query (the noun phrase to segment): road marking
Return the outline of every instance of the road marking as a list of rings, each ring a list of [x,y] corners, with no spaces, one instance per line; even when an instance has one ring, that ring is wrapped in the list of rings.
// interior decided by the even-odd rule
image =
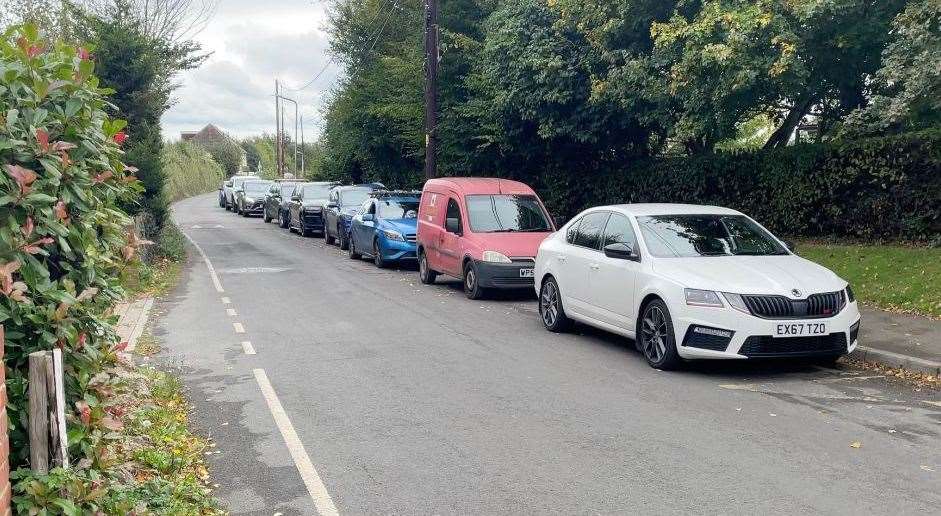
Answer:
[[[232,308],[227,308],[226,311],[229,316],[237,316],[236,310]]]
[[[185,232],[181,231],[184,235],[196,249],[203,259],[209,271],[215,288],[217,292],[221,293],[225,292],[221,283],[211,262],[206,254],[200,246]]]
[[[244,353],[247,355],[254,355],[257,353],[256,352],[252,345],[250,341],[243,341],[241,344],[243,348]]]
[[[305,449],[263,369],[253,369],[254,375],[277,426],[313,501],[318,513],[322,516],[335,516],[339,514],[335,505]]]
[[[223,304],[231,304],[231,301],[229,297],[222,297],[221,300]]]
[[[243,326],[240,322],[234,322],[233,325],[235,332],[239,334],[245,333],[245,330]]]

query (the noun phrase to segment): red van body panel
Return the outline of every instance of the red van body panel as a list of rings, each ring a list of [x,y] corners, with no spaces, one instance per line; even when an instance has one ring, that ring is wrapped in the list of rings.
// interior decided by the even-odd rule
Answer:
[[[492,178],[440,178],[428,180],[424,185],[418,216],[417,244],[420,250],[425,253],[429,267],[435,271],[455,277],[462,277],[465,260],[473,260],[485,269],[480,276],[485,279],[489,288],[499,287],[518,288],[527,286],[526,273],[519,270],[532,268],[539,245],[552,232],[474,233],[468,219],[466,197],[470,195],[526,195],[535,197],[549,224],[554,229],[552,220],[537,194],[526,184],[511,180]],[[445,224],[448,205],[452,199],[460,210],[460,234],[445,231]],[[502,254],[513,260],[512,264],[481,263],[484,251],[494,251]]]

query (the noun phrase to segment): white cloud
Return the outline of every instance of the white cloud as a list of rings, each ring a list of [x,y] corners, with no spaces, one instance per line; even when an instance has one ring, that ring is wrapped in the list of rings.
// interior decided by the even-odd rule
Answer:
[[[162,118],[165,139],[177,139],[181,131],[197,130],[212,122],[230,134],[241,136],[274,131],[274,81],[277,77],[288,87],[297,87],[307,82],[322,69],[329,59],[325,3],[297,0],[258,2],[247,0],[220,0],[215,16],[197,38],[204,50],[213,53],[203,66],[180,75],[181,87],[175,93],[176,103]],[[287,95],[299,101],[309,139],[318,132],[321,102],[325,93],[331,88],[339,72],[333,64],[312,86],[302,91],[289,91]],[[288,119],[294,114],[292,108],[288,113]],[[287,125],[292,126],[294,120],[287,120]]]

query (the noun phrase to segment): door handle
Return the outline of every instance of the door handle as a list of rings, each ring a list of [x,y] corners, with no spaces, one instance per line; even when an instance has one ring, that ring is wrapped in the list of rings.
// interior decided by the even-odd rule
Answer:
[[[593,263],[588,266],[593,270],[598,270],[600,267],[600,265],[596,263]]]

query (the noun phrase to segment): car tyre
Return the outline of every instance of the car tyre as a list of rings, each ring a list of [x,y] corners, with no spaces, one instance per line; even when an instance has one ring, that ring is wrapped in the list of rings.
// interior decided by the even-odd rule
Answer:
[[[266,224],[271,222],[272,218],[269,216],[267,208],[265,208],[263,214],[263,220]]]
[[[278,219],[278,223],[281,229],[289,229],[289,222],[285,216],[283,210],[279,210]]]
[[[572,327],[572,320],[566,316],[562,303],[561,294],[556,280],[550,276],[544,281],[540,290],[539,303],[539,313],[547,330],[557,333],[565,332]]]
[[[645,305],[637,324],[636,338],[640,344],[640,348],[649,365],[657,369],[668,370],[677,368],[682,361],[677,352],[674,330],[670,313],[665,303],[661,299],[656,299]]]
[[[430,268],[426,255],[423,249],[419,249],[419,271],[420,281],[424,284],[434,284],[437,277],[437,272]]]
[[[382,269],[387,267],[387,263],[383,257],[380,248],[378,239],[375,239],[373,243],[373,261],[376,267]]]
[[[339,243],[340,250],[347,250],[349,247],[349,239],[343,231],[342,233],[338,227]]]
[[[476,265],[472,260],[468,260],[464,267],[463,274],[463,281],[464,291],[467,298],[474,300],[482,299],[485,295],[485,289],[480,286],[479,279],[479,274]]]
[[[362,258],[362,254],[356,251],[355,246],[355,241],[351,238],[348,245],[349,257],[351,259],[358,260]]]
[[[325,243],[328,245],[333,245],[335,242],[335,238],[330,234],[329,230],[328,230],[325,225],[324,232]]]
[[[302,223],[299,229],[299,232],[301,236],[305,237],[309,237],[313,234],[312,233],[309,229],[305,228]]]

